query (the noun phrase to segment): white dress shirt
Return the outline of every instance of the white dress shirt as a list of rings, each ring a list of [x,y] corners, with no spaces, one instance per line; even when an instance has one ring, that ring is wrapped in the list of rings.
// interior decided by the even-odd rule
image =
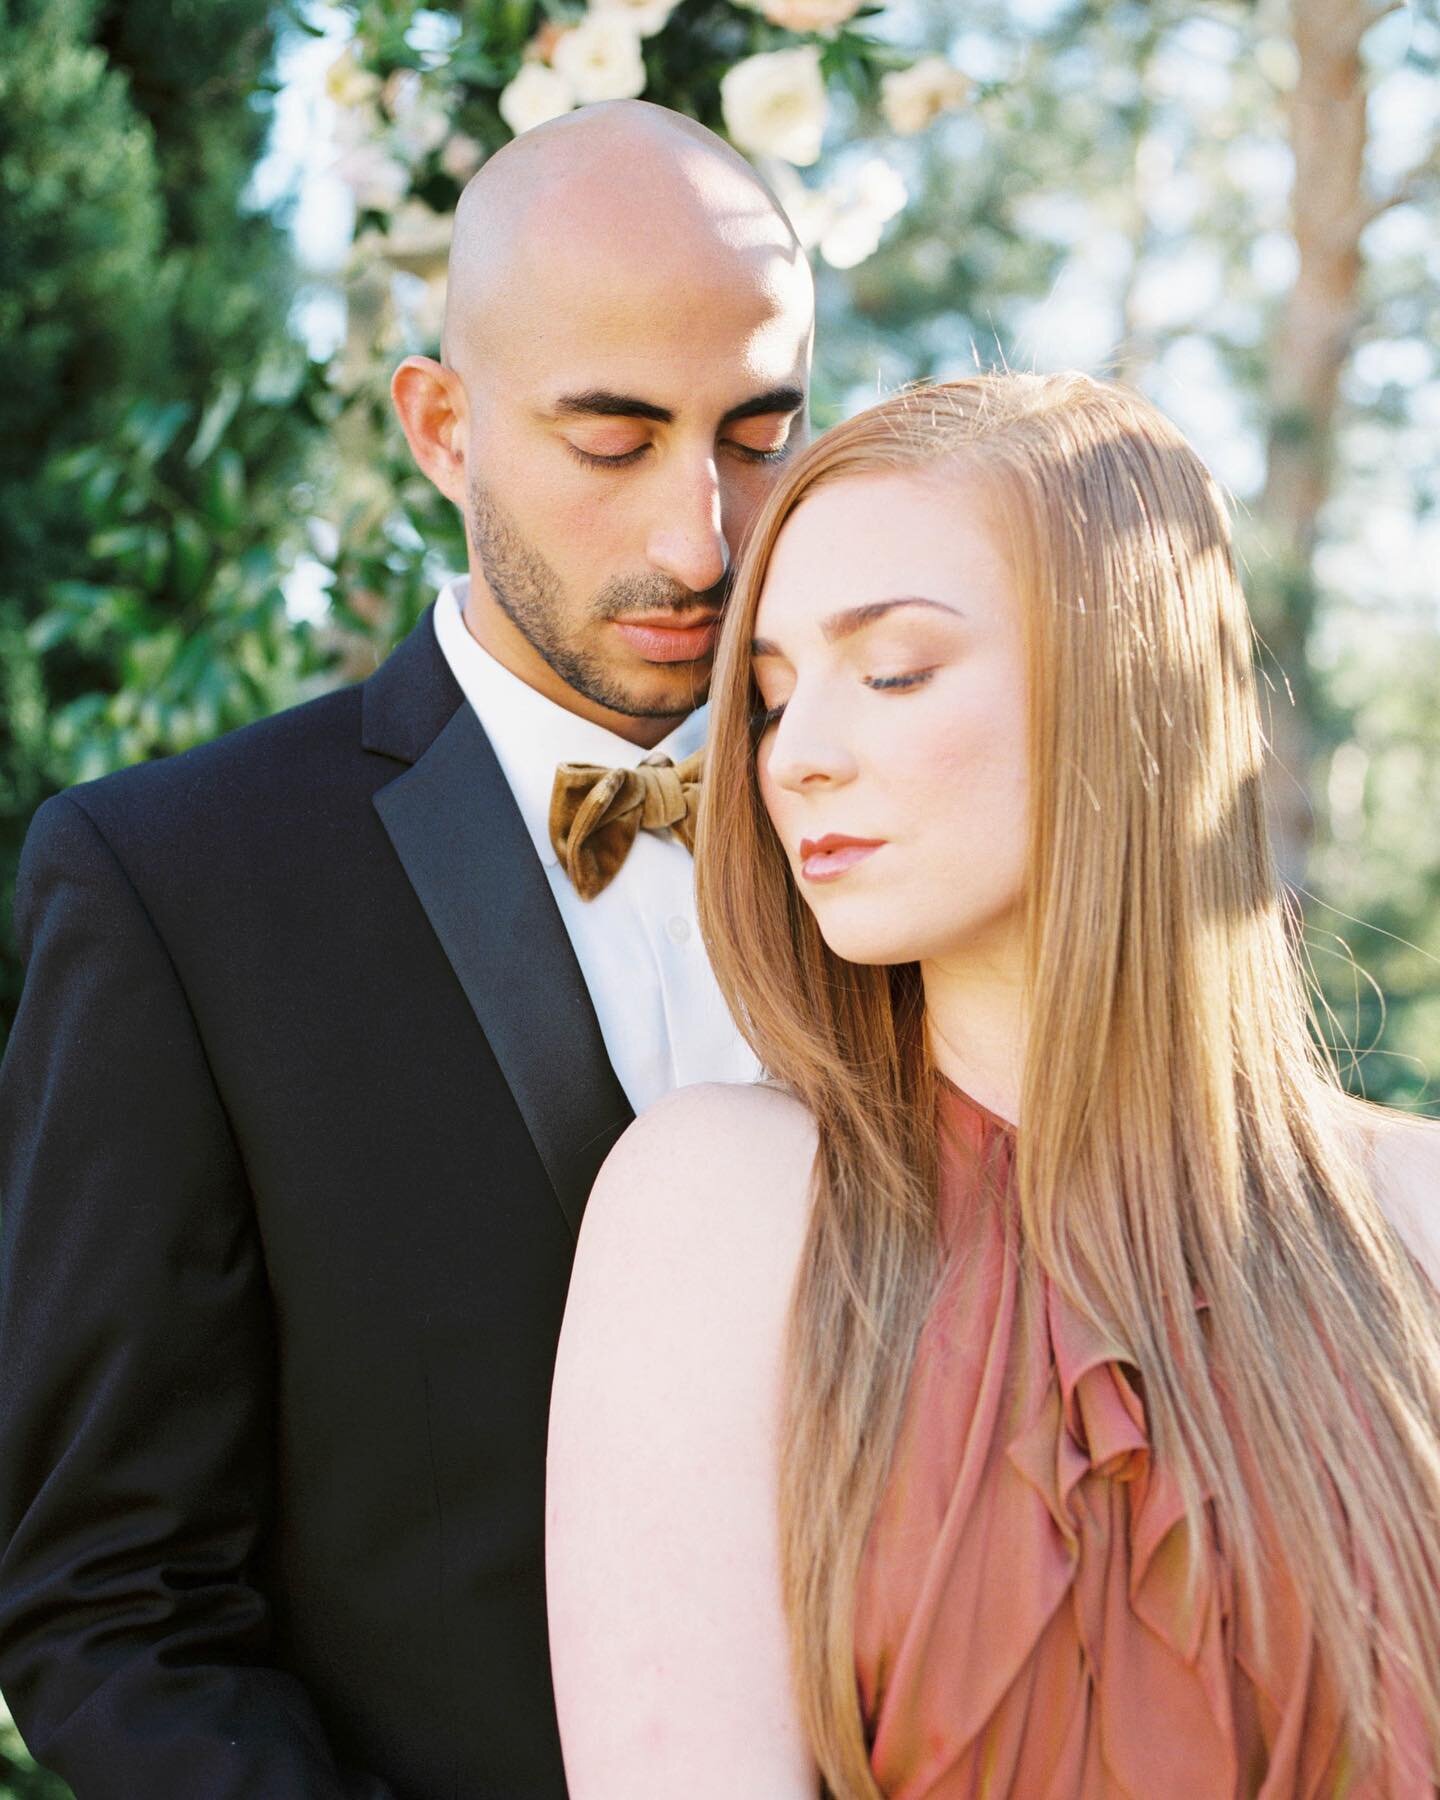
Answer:
[[[759,1066],[728,1015],[709,965],[696,921],[692,856],[676,838],[641,829],[619,873],[596,898],[582,902],[560,863],[549,838],[548,819],[555,769],[565,761],[633,768],[650,752],[562,708],[509,671],[475,641],[462,619],[469,577],[459,577],[442,587],[434,609],[435,631],[443,654],[487,736],[545,871],[593,1003],[613,1069],[636,1113],[675,1087],[702,1081],[750,1082],[760,1078]],[[678,763],[705,742],[706,712],[701,707],[654,748]]]

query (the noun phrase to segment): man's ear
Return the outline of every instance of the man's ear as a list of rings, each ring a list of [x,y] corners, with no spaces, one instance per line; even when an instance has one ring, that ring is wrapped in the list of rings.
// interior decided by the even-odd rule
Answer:
[[[467,424],[467,398],[459,375],[432,358],[412,354],[395,371],[391,384],[392,401],[416,463],[442,494],[463,509],[465,494],[465,464],[464,449]]]

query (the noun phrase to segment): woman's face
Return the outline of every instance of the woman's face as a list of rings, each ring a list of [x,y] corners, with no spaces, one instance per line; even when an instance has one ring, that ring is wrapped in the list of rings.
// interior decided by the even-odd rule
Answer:
[[[1016,949],[1025,870],[1027,765],[1024,651],[1019,601],[975,484],[939,472],[855,476],[821,488],[803,501],[783,527],[765,578],[755,623],[754,675],[767,715],[757,752],[761,793],[799,887],[832,951],[859,964],[1006,958]]]

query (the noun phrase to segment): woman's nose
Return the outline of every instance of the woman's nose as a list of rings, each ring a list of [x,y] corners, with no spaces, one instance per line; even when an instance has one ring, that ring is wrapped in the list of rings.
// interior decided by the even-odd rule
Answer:
[[[844,735],[842,718],[835,701],[816,696],[801,702],[792,697],[771,733],[765,750],[769,777],[778,786],[793,792],[813,791],[818,788],[840,786],[855,778],[857,764]]]

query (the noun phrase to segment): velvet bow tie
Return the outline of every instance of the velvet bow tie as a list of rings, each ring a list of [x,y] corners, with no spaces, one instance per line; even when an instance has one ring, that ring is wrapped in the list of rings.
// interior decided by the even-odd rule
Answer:
[[[655,753],[633,768],[605,768],[593,765],[562,763],[556,771],[549,813],[549,834],[558,857],[581,899],[589,901],[603,891],[618,873],[641,829],[656,832],[671,831],[692,852],[704,750],[693,753],[677,765],[664,753]]]

